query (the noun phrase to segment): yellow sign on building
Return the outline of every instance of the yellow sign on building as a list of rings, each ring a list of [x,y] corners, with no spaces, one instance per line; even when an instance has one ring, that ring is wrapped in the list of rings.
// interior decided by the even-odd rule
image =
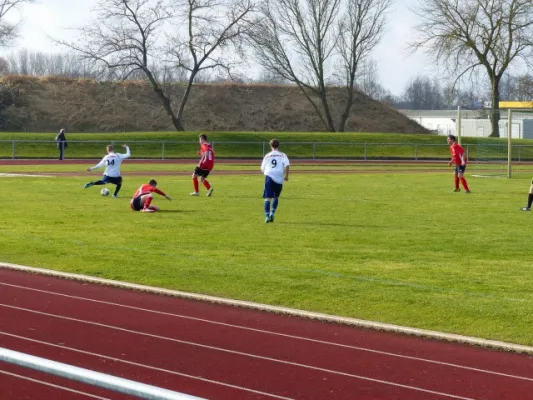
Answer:
[[[533,101],[500,101],[499,104],[499,108],[510,109],[515,109],[513,108],[520,109],[533,109]]]

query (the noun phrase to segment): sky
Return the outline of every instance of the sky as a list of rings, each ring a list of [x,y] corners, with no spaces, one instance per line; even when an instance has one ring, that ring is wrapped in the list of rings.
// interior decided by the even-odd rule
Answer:
[[[48,53],[56,53],[65,51],[65,49],[56,45],[50,40],[49,36],[63,40],[73,39],[74,32],[67,28],[82,25],[92,18],[90,12],[98,0],[36,0],[35,3],[25,5],[9,17],[15,21],[20,21],[19,31],[20,37],[12,48],[0,50],[2,54],[8,53],[24,48],[30,51],[36,51]],[[415,5],[417,0],[394,0],[386,30],[381,42],[374,51],[372,58],[377,61],[380,84],[395,96],[401,95],[410,81],[419,75],[433,76],[434,70],[423,54],[408,55],[407,44],[413,39],[414,31],[415,17],[407,7]]]

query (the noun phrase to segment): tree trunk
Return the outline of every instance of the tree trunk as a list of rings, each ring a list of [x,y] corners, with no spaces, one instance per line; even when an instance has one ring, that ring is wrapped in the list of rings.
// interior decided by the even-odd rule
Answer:
[[[500,113],[499,103],[500,99],[499,86],[499,77],[494,77],[491,81],[491,100],[492,100],[490,117],[491,125],[491,132],[490,137],[500,137],[499,129]]]
[[[184,127],[182,123],[182,120],[180,116],[176,116],[173,110],[169,97],[165,94],[163,90],[152,74],[150,70],[144,68],[144,71],[150,82],[153,88],[153,89],[160,99],[167,114],[170,118],[177,131],[184,131]]]
[[[338,126],[338,131],[341,132],[345,132],[345,127],[351,111],[353,103],[354,95],[353,87],[352,85],[352,89],[348,89],[347,92],[347,96],[345,106],[340,118]]]
[[[335,125],[333,119],[331,115],[331,111],[329,105],[327,97],[327,90],[325,87],[322,91],[321,96],[322,105],[324,110],[325,116],[325,120],[327,124],[327,128],[329,132],[335,132],[336,130]]]

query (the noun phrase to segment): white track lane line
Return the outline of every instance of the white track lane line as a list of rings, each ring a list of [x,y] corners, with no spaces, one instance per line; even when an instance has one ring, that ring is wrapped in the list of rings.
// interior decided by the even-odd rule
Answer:
[[[75,390],[65,387],[57,385],[47,382],[20,375],[6,371],[0,369],[0,374],[3,374],[18,378],[47,386],[77,394],[99,400],[111,400],[111,399],[98,396],[83,392]]]
[[[133,366],[160,372],[166,373],[183,377],[212,384],[239,390],[273,398],[283,400],[294,400],[296,399],[276,395],[260,391],[238,386],[201,377],[178,372],[135,362],[117,358],[83,350],[47,342],[9,333],[0,331],[0,335],[3,335],[21,340],[48,346],[77,353],[96,357]]]
[[[322,372],[334,375],[341,376],[368,381],[378,383],[389,386],[398,387],[415,391],[433,394],[455,399],[468,400],[473,400],[473,399],[442,392],[429,390],[414,386],[406,385],[384,380],[377,379],[365,376],[352,374],[344,372],[293,362],[268,357],[216,347],[194,342],[181,340],[159,335],[152,334],[100,323],[36,311],[20,307],[13,306],[0,303],[0,307],[2,307],[50,317],[104,328],[146,337],[163,340],[220,352],[266,361]],[[122,362],[125,360],[117,359]],[[6,333],[0,332],[1,335]]]
[[[361,351],[404,359],[433,364],[477,372],[509,378],[533,382],[533,378],[505,373],[462,365],[423,358],[410,356],[368,348],[315,339],[299,336],[264,330],[210,320],[173,313],[125,305],[118,303],[99,300],[78,296],[74,296],[56,292],[32,288],[0,282],[1,285],[27,290],[63,297],[80,300],[123,308],[150,313],[195,321],[249,331],[275,336],[283,337],[303,341]]]

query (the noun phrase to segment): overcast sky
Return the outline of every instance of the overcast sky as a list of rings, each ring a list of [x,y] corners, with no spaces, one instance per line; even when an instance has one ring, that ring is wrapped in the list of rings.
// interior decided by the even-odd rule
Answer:
[[[395,0],[383,40],[372,56],[378,64],[380,83],[394,95],[400,95],[409,81],[421,73],[432,77],[434,71],[423,55],[409,56],[406,49],[407,44],[413,37],[413,26],[415,22],[415,17],[407,8],[418,0]],[[25,48],[31,51],[40,51],[48,53],[65,51],[52,43],[47,36],[51,36],[59,39],[70,39],[74,33],[66,28],[81,25],[91,18],[90,11],[96,4],[96,0],[38,0],[33,4],[25,5],[16,18],[21,20],[20,32],[21,36],[14,48],[1,50],[3,53],[12,52],[18,48]]]

